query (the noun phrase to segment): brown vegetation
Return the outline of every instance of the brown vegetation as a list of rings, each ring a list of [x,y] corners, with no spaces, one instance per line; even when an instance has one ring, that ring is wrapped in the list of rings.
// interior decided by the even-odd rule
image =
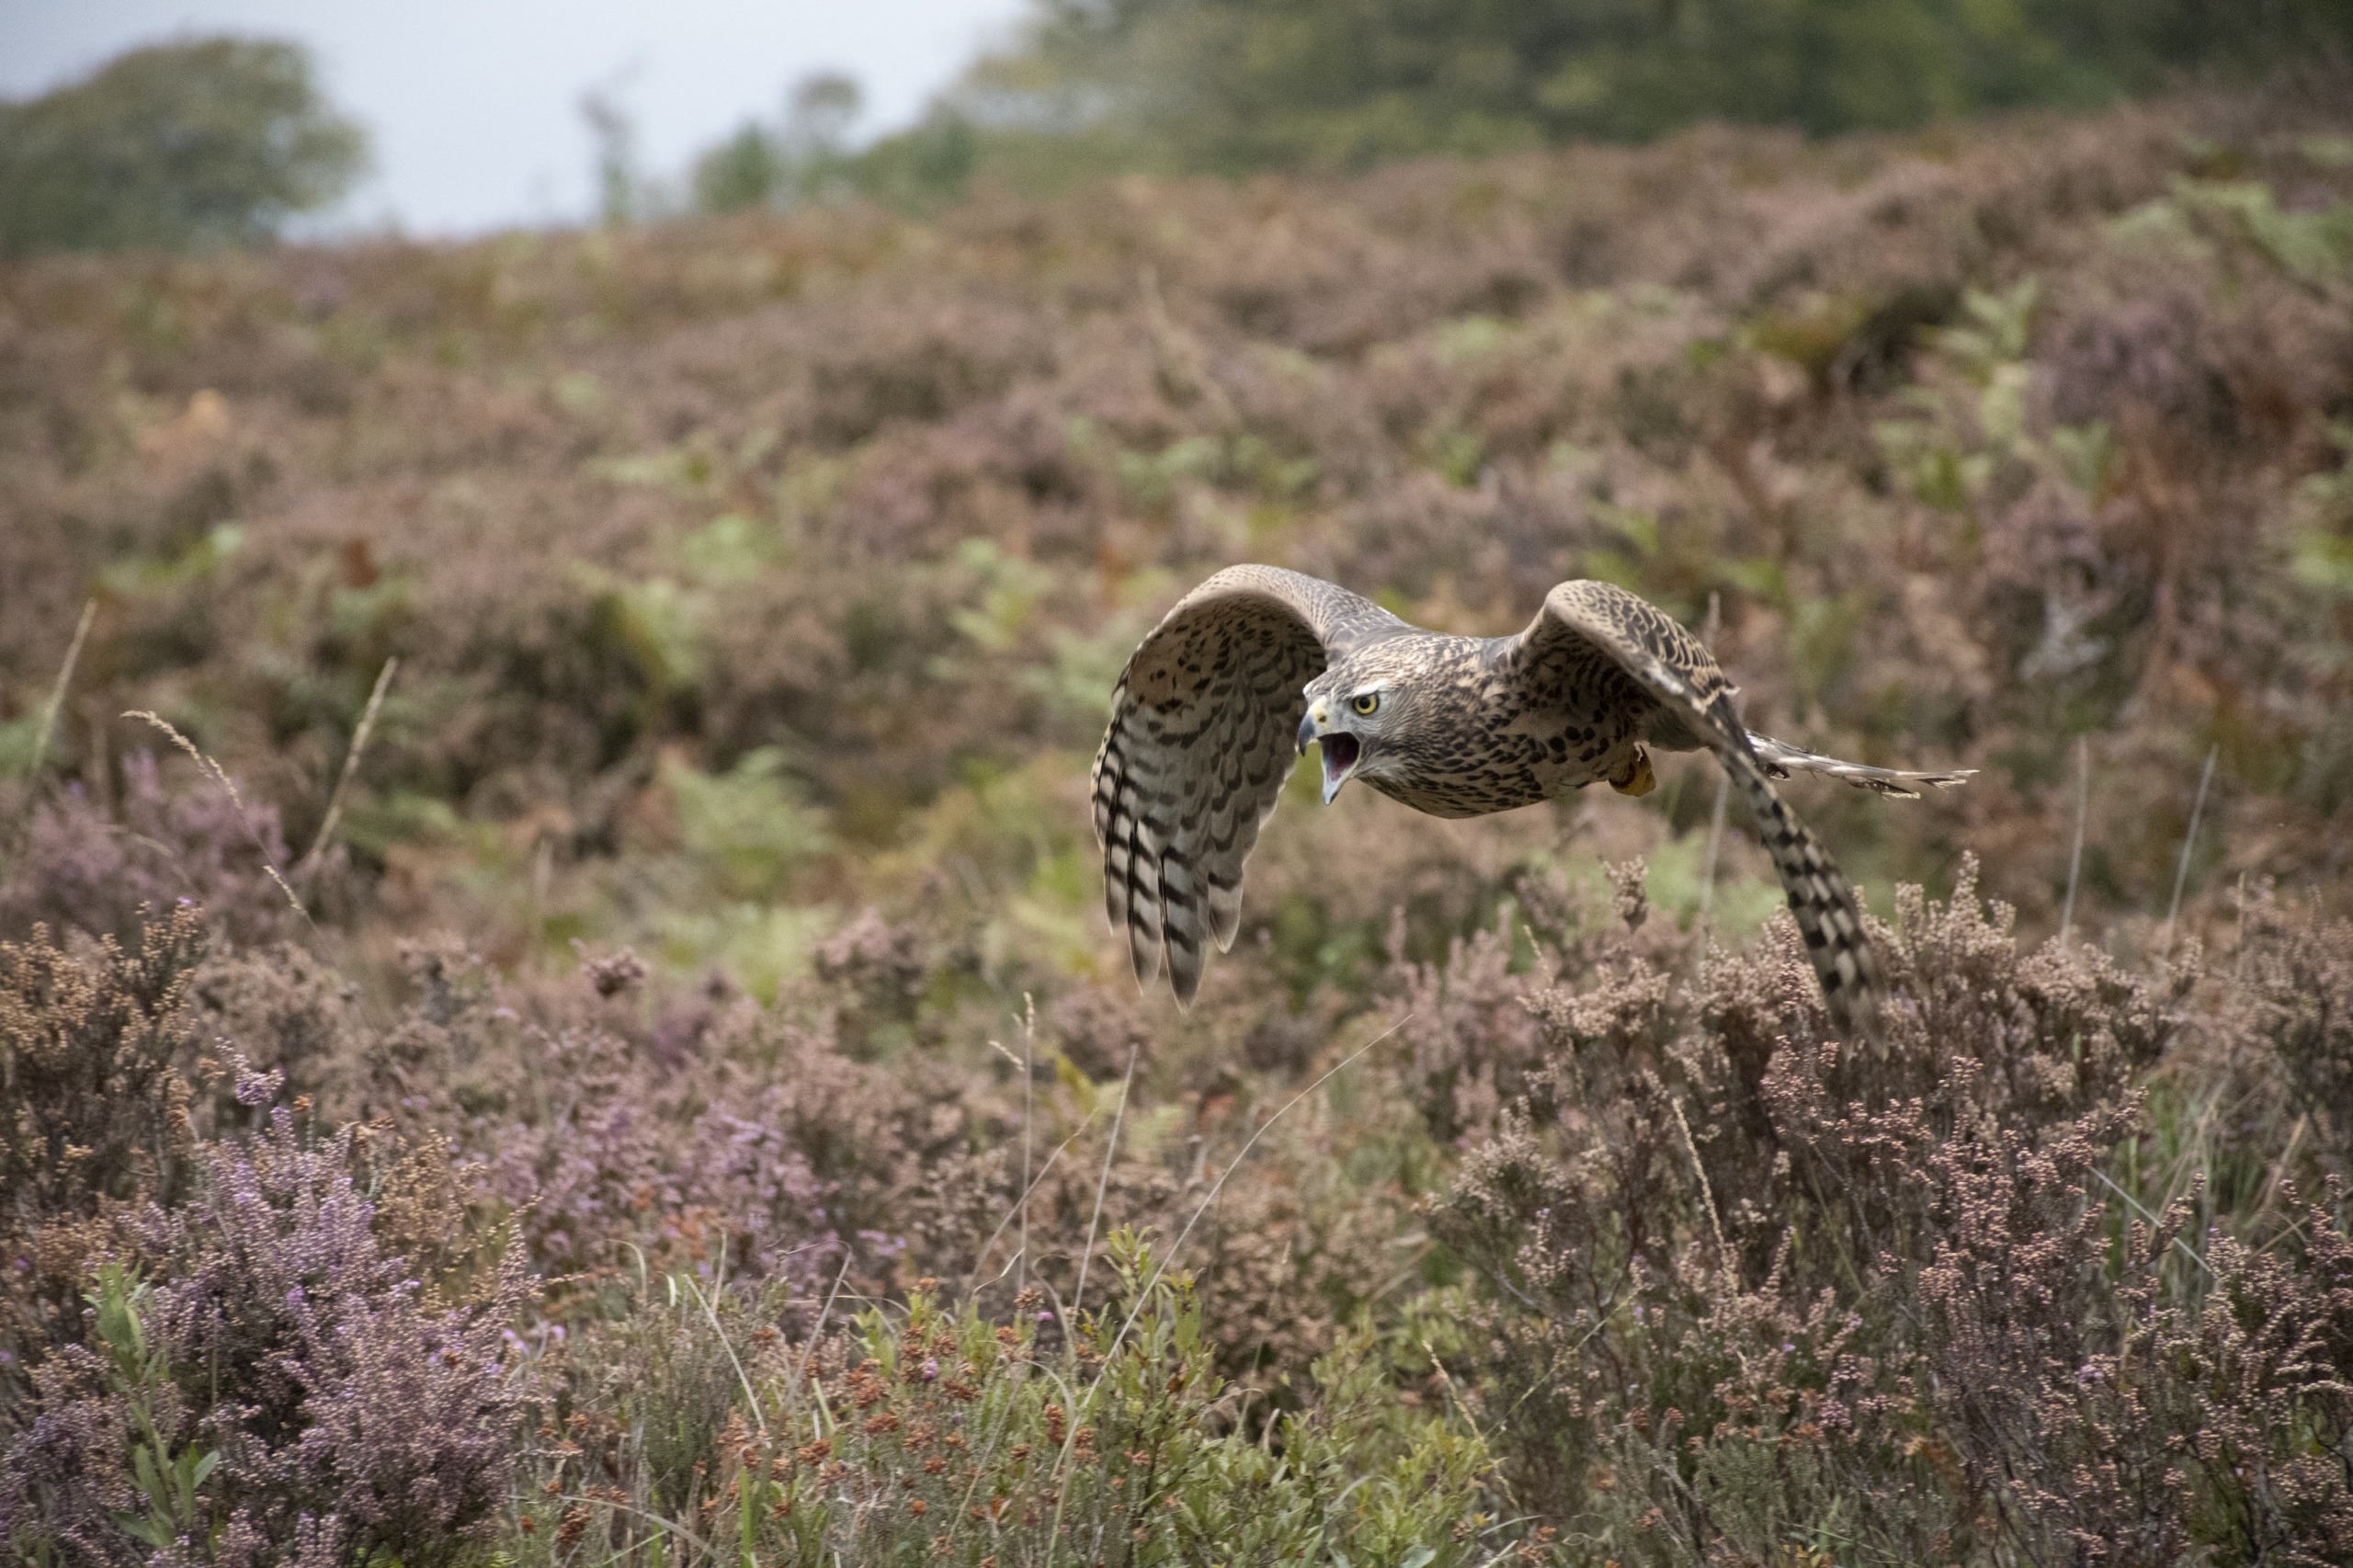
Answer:
[[[2341,109],[2277,95],[1843,143],[1699,131],[1654,148],[1402,166],[1346,185],[1120,183],[1053,203],[983,198],[925,223],[850,209],[643,231],[175,260],[60,259],[0,270],[0,864],[2,1537],[28,1562],[864,1560],[1203,1562],[1212,1550],[1383,1562],[2341,1561],[2353,1548],[2353,1252],[2346,1239],[2353,931],[2344,921],[2353,777],[2353,144]],[[1288,802],[1255,863],[1242,939],[1188,1016],[1136,992],[1097,910],[1082,778],[1120,657],[1185,585],[1237,557],[1315,570],[1457,631],[1512,629],[1562,576],[1608,576],[1719,631],[1754,724],[1850,756],[1982,767],[1968,789],[1910,803],[1810,790],[1802,804],[1874,896],[1897,994],[1883,1059],[1826,1047],[1813,987],[1737,819],[1711,860],[1714,778],[1696,761],[1655,793],[1443,824],[1372,799]],[[2060,945],[2080,733],[2093,768],[2075,935]],[[304,864],[386,662],[400,662],[323,855]],[[168,720],[237,783],[205,773],[127,710]],[[44,729],[84,603],[93,623]]]

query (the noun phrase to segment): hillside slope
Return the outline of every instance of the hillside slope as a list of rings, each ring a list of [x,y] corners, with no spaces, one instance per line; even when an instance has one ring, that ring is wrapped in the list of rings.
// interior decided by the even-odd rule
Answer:
[[[1866,142],[1699,131],[1656,146],[1396,167],[1345,184],[1119,182],[1045,203],[986,197],[924,222],[860,209],[440,247],[386,243],[191,260],[59,258],[0,273],[0,1533],[24,1561],[441,1562],[2343,1562],[2353,1556],[2353,93],[2326,101],[2205,99]],[[1864,760],[1982,768],[1967,788],[1910,803],[1794,780],[1790,794],[1870,892],[1895,993],[1884,1053],[1840,1049],[1765,865],[1696,756],[1639,802],[1610,794],[1459,824],[1296,788],[1254,861],[1241,940],[1188,1015],[1136,991],[1101,914],[1084,775],[1126,651],[1191,582],[1238,558],[1321,573],[1434,626],[1513,630],[1563,576],[1613,579],[1708,627],[1758,728]]]
[[[2219,744],[2215,877],[2339,875],[2353,771],[2342,665],[2348,367],[2345,127],[2312,108],[2217,101],[1873,142],[1700,131],[1655,148],[1401,168],[1345,186],[1121,183],[1059,204],[981,201],[925,224],[861,210],[438,248],[384,244],[207,261],[59,261],[0,273],[0,439],[6,449],[0,734],[20,762],[85,595],[99,612],[51,759],[72,777],[151,744],[109,716],[155,708],[220,757],[306,842],[381,662],[404,661],[349,814],[362,868],[428,866],[461,824],[547,842],[556,876],[626,844],[665,775],[718,776],[773,746],[772,788],[805,794],[811,844],[764,896],[868,892],[870,866],[957,779],[1051,753],[1074,772],[1125,644],[1188,581],[1241,557],[1303,566],[1458,630],[1515,628],[1561,576],[1609,575],[1699,624],[1712,597],[1755,722],[1870,756],[1984,767],[1972,789],[1917,808],[1823,802],[1866,871],[1943,879],[1957,846],[1985,853],[1993,890],[2035,913],[2061,891],[2071,733],[2094,737],[2093,895],[2145,913],[2165,890],[2207,744]],[[1686,833],[1707,809],[1690,790],[1660,797]]]

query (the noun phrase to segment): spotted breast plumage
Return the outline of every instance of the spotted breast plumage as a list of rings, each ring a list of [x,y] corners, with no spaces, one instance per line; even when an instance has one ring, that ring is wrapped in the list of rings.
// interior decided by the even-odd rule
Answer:
[[[1898,772],[1824,757],[1746,731],[1731,702],[1737,691],[1699,641],[1651,604],[1608,583],[1571,580],[1553,588],[1530,626],[1515,637],[1480,639],[1427,632],[1331,583],[1280,568],[1246,564],[1222,570],[1183,598],[1133,652],[1114,692],[1110,724],[1093,767],[1093,807],[1113,928],[1125,930],[1137,979],[1148,986],[1165,967],[1180,1003],[1197,994],[1209,943],[1227,950],[1239,930],[1244,866],[1300,752],[1320,744],[1326,802],[1352,778],[1425,813],[1460,818],[1526,806],[1601,779],[1631,795],[1654,786],[1649,751],[1713,750],[1749,809],[1783,883],[1835,1023],[1853,1036],[1873,1036],[1882,982],[1851,892],[1828,853],[1790,811],[1772,781],[1805,770],[1898,797],[1962,781],[1965,772]]]

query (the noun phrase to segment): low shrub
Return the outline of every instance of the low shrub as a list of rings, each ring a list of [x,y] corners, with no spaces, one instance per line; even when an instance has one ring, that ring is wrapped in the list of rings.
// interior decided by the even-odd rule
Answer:
[[[88,1256],[104,1251],[119,1221],[146,1204],[174,1205],[188,1194],[194,1173],[195,1039],[184,1004],[207,943],[197,911],[182,905],[148,922],[129,952],[108,936],[64,949],[40,925],[22,941],[0,942],[0,1078],[7,1091],[7,1110],[0,1119],[0,1247],[7,1256],[0,1345],[11,1357],[0,1378],[13,1388],[42,1348],[80,1338],[81,1296]]]
[[[1483,1560],[1497,1521],[1483,1513],[1485,1447],[1460,1419],[1403,1404],[1371,1331],[1347,1334],[1314,1368],[1312,1409],[1280,1417],[1259,1442],[1242,1435],[1188,1278],[1164,1278],[1142,1239],[1124,1230],[1110,1238],[1112,1295],[1099,1309],[1065,1322],[1033,1288],[999,1321],[942,1305],[925,1283],[900,1308],[862,1310],[848,1329],[798,1339],[776,1328],[773,1301],[727,1299],[675,1277],[622,1333],[640,1336],[648,1314],[670,1347],[660,1358],[606,1359],[598,1338],[563,1362],[576,1379],[563,1425],[543,1426],[537,1488],[518,1517],[523,1562],[623,1561],[653,1553],[689,1561],[1003,1563],[1347,1561],[1445,1565]],[[626,1364],[641,1375],[604,1379],[598,1368]]]
[[[2187,1028],[2200,971],[2194,954],[2158,981],[2129,973],[2092,949],[2018,949],[2000,905],[1980,908],[1968,868],[1943,905],[1907,890],[1884,946],[1897,994],[1883,1053],[1824,1042],[1815,993],[1788,924],[1754,953],[1709,959],[1688,987],[1639,955],[1605,956],[1574,985],[1525,984],[1518,994],[1549,1044],[1462,1167],[1437,1217],[1478,1281],[1464,1356],[1515,1494],[1582,1551],[1627,1562],[1753,1561],[1799,1548],[1834,1559],[2173,1562],[2201,1549],[2228,1561],[2336,1561],[2353,1505],[2342,1190],[2261,1244],[2189,1231],[2191,1192],[2152,1212],[2124,1184],[2127,1142],[2151,1131],[2139,1076]]]
[[[405,1562],[447,1564],[476,1554],[506,1500],[518,1403],[527,1390],[506,1339],[533,1290],[515,1250],[466,1302],[447,1301],[372,1233],[375,1209],[353,1185],[354,1131],[311,1142],[282,1107],[259,1134],[203,1146],[187,1200],[167,1210],[150,1204],[129,1223],[133,1241],[121,1256],[90,1261],[85,1339],[63,1346],[33,1368],[32,1415],[11,1438],[0,1499],[0,1532],[21,1560],[364,1564],[388,1555]],[[274,1075],[246,1074],[244,1101],[262,1106],[278,1086]]]
[[[842,960],[766,1007],[709,984],[674,991],[618,954],[561,977],[510,977],[449,942],[412,946],[404,997],[373,1004],[299,948],[236,949],[186,907],[151,916],[136,943],[42,931],[0,950],[0,1041],[17,1091],[5,1153],[10,1256],[0,1535],[22,1562],[853,1561],[1590,1561],[2339,1562],[2353,1546],[2353,1258],[2328,1092],[2341,926],[2257,891],[2227,968],[2189,942],[2151,973],[2080,945],[2021,946],[1967,865],[1949,901],[1904,889],[1879,937],[1893,987],[1883,1049],[1830,1042],[1812,975],[1786,918],[1750,949],[1717,949],[1654,913],[1631,861],[1604,905],[1523,876],[1525,923],[1483,928],[1426,963],[1394,935],[1381,1020],[1316,1004],[1370,1046],[1313,1049],[1261,1083],[1163,1031],[1136,1078],[1096,1078],[1056,1048],[1144,1027],[1081,991],[1023,1013],[1023,1053],[841,1032],[875,998],[873,966]],[[2283,1092],[2309,1097],[2308,1134],[2267,1108]]]

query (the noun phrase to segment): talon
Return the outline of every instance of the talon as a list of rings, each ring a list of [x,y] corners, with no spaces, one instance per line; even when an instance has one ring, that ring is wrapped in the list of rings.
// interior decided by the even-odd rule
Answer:
[[[1657,781],[1646,749],[1637,744],[1623,775],[1608,778],[1608,782],[1617,792],[1631,797],[1640,797],[1655,790]]]

